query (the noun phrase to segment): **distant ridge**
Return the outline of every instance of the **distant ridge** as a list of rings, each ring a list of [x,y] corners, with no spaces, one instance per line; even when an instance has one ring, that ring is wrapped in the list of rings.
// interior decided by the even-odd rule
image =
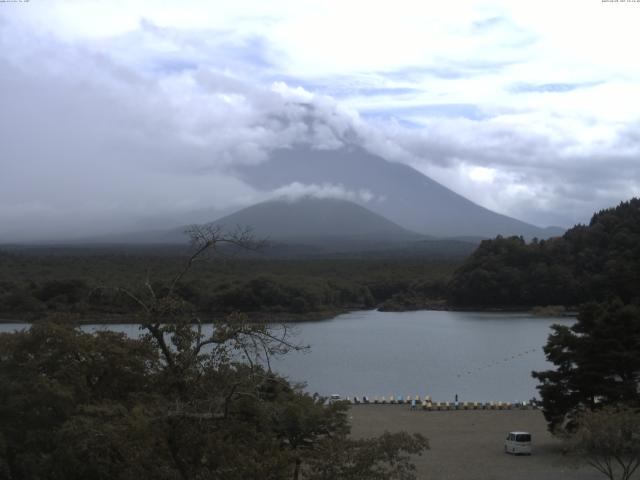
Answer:
[[[427,237],[405,229],[383,217],[355,203],[345,200],[329,198],[322,199],[306,196],[295,199],[281,198],[267,201],[247,207],[209,223],[221,227],[223,231],[231,232],[238,228],[250,228],[256,238],[265,239],[278,243],[324,246],[330,245],[353,248],[378,246],[423,240]],[[168,230],[151,230],[99,236],[81,240],[79,242],[110,244],[185,244],[188,240],[187,234],[188,224]]]
[[[382,258],[417,257],[461,258],[471,253],[480,239],[441,239],[415,233],[400,226],[378,214],[347,200],[304,196],[296,199],[280,198],[252,205],[208,224],[220,227],[222,232],[232,233],[239,228],[250,228],[256,239],[268,241],[266,247],[257,252],[236,252],[242,255],[256,255],[278,258],[308,257],[337,258],[346,256],[350,258]],[[131,247],[147,245],[156,249],[165,246],[169,248],[183,248],[188,242],[187,225],[167,230],[152,230],[106,235],[66,242],[55,242],[61,245],[127,249]]]

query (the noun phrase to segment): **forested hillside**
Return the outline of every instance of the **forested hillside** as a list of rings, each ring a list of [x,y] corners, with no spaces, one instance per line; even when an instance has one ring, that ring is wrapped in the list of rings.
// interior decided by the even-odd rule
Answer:
[[[545,240],[534,240],[528,244],[522,237],[497,238],[484,241],[465,263],[456,271],[449,285],[449,299],[452,304],[460,306],[524,306],[547,305],[575,305],[591,300],[597,301],[617,297],[627,304],[640,298],[640,199],[635,198],[616,207],[600,211],[595,214],[588,225],[578,225],[567,231],[563,236]]]
[[[389,258],[281,260],[246,258],[210,259],[195,265],[188,280],[179,285],[180,294],[201,316],[221,316],[234,311],[257,313],[253,318],[301,319],[327,317],[344,310],[373,308],[393,298],[396,304],[399,296],[411,298],[444,298],[449,277],[458,263],[405,256],[401,258]],[[135,247],[128,251],[95,248],[33,249],[0,252],[0,318],[36,320],[60,313],[75,313],[82,321],[103,320],[128,321],[136,308],[135,303],[115,287],[136,288],[148,278],[153,286],[167,281],[185,260],[183,249],[168,249]]]

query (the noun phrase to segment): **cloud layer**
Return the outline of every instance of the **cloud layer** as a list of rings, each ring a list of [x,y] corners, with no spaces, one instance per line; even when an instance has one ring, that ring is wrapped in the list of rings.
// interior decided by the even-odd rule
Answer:
[[[297,200],[304,197],[312,197],[321,199],[328,198],[347,200],[349,201],[367,203],[376,200],[381,200],[381,198],[377,197],[370,191],[366,189],[361,189],[356,191],[345,188],[343,185],[336,185],[328,183],[318,184],[305,184],[298,182],[293,182],[291,184],[275,189],[272,194],[273,199],[284,198],[292,200]]]
[[[265,162],[271,150],[299,146],[329,150],[355,143],[390,160],[407,163],[454,190],[491,209],[541,225],[567,225],[587,220],[591,212],[640,193],[640,114],[633,99],[640,99],[640,64],[632,61],[640,6],[594,2],[467,2],[452,9],[443,5],[425,10],[413,2],[344,5],[332,2],[263,3],[239,2],[212,10],[207,2],[96,2],[0,4],[0,240],[127,229],[144,217],[182,213],[206,207],[235,208],[277,195],[310,194],[362,199],[371,192],[349,192],[336,185],[290,185],[276,192],[257,191],[233,175],[232,165]]]

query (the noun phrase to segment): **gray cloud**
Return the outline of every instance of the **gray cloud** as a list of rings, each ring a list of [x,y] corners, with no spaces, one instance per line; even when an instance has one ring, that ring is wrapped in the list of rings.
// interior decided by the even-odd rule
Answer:
[[[281,74],[279,53],[260,35],[243,36],[227,31],[180,31],[143,22],[138,30],[119,37],[79,44],[67,43],[43,34],[37,35],[14,23],[0,20],[0,44],[4,57],[0,62],[0,240],[42,236],[84,235],[131,228],[135,219],[161,215],[176,216],[210,206],[233,208],[286,192],[258,192],[233,175],[231,165],[265,162],[273,150],[295,146],[331,150],[347,144],[359,145],[390,160],[411,164],[449,187],[486,206],[540,225],[584,222],[593,211],[639,193],[640,124],[602,123],[612,133],[610,140],[582,144],[578,135],[563,131],[563,123],[551,115],[520,119],[529,112],[518,104],[509,109],[481,103],[448,103],[400,107],[396,105],[356,109],[343,106],[352,97],[410,96],[420,94],[421,88],[381,82],[402,80],[407,85],[418,78],[454,79],[499,73],[515,64],[511,61],[455,62],[348,78],[300,78]],[[519,91],[565,93],[585,87],[585,83],[520,84]],[[293,185],[289,192],[358,196],[366,193],[341,191],[336,185]],[[474,184],[461,174],[476,167],[490,169],[494,178],[490,183]],[[591,120],[571,119],[588,133]],[[497,19],[477,28],[501,28]]]
[[[0,239],[13,239],[45,235],[61,237],[130,228],[131,219],[151,215],[172,214],[215,205],[223,207],[246,204],[261,199],[263,195],[229,175],[226,170],[229,165],[264,161],[271,149],[287,147],[295,143],[320,148],[336,148],[351,128],[349,119],[339,114],[334,103],[322,99],[310,101],[309,93],[292,91],[283,85],[276,88],[252,85],[233,75],[202,68],[186,73],[182,70],[158,79],[138,72],[106,55],[63,44],[53,45],[21,38],[18,43],[6,33],[1,37],[3,50],[10,49],[14,54],[0,62],[0,143],[2,150],[0,165]],[[25,51],[36,58],[47,57],[45,62],[29,62]]]
[[[451,121],[445,129],[427,129],[428,133],[400,128],[388,136],[395,138],[402,150],[386,152],[388,156],[403,157],[403,161],[410,163],[457,191],[491,208],[540,225],[557,224],[569,226],[579,221],[584,223],[595,210],[616,204],[620,201],[640,194],[640,144],[633,126],[628,126],[614,143],[598,150],[593,148],[579,154],[571,153],[572,144],[562,139],[555,141],[547,136],[511,127],[497,126],[490,122]],[[489,168],[505,174],[505,180],[481,186],[488,194],[475,196],[479,192],[468,192],[460,179],[459,167],[464,164]],[[433,165],[440,166],[439,174],[430,170]]]
[[[147,71],[151,73],[174,73],[211,67],[220,71],[234,72],[252,80],[261,79],[278,70],[280,64],[286,60],[286,55],[274,47],[264,38],[256,34],[242,35],[232,30],[185,30],[159,26],[143,18],[138,29],[121,35],[94,42],[94,48],[105,50],[120,62],[137,70]]]

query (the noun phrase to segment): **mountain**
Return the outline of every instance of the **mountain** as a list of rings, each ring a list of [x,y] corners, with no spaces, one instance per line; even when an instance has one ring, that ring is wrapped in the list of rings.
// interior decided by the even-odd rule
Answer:
[[[307,196],[295,200],[285,199],[271,200],[248,207],[218,220],[212,223],[222,226],[227,230],[232,230],[237,226],[250,226],[256,237],[269,239],[277,242],[314,244],[323,243],[329,239],[339,239],[343,242],[348,241],[355,243],[388,243],[407,242],[421,240],[425,237],[403,228],[380,215],[350,201],[337,199],[321,199]]]
[[[225,231],[232,231],[238,227],[250,226],[256,238],[268,240],[268,247],[259,254],[272,257],[363,258],[414,258],[418,257],[441,258],[464,258],[474,251],[479,241],[456,239],[441,239],[415,233],[355,203],[346,200],[305,196],[297,199],[280,199],[263,202],[246,208],[213,222]],[[156,238],[179,237],[184,229],[177,229]]]
[[[387,161],[360,148],[349,147],[336,150],[314,150],[304,149],[280,150],[273,153],[268,161],[257,165],[238,167],[236,173],[246,182],[256,188],[267,190],[279,189],[296,182],[306,185],[321,186],[325,184],[340,186],[358,196],[359,191],[370,193],[372,198],[367,199],[367,194],[355,202],[409,230],[423,234],[441,237],[493,237],[497,235],[522,235],[529,238],[534,237],[545,238],[562,234],[564,230],[556,227],[542,228],[492,211],[478,205],[452,191],[407,165]]]
[[[248,207],[210,223],[212,225],[221,227],[224,232],[232,232],[238,228],[250,227],[256,239],[267,239],[268,246],[255,255],[277,258],[310,257],[333,258],[395,258],[412,257],[463,258],[472,253],[479,243],[479,239],[440,239],[412,232],[357,204],[346,200],[305,196],[294,200],[283,198],[264,202]],[[171,248],[187,244],[187,225],[167,230],[151,230],[99,236],[65,244],[97,245],[107,247],[135,248],[142,245]],[[255,254],[248,252],[243,252],[250,256]]]
[[[419,241],[425,241],[427,237],[405,229],[378,214],[350,201],[330,198],[322,199],[307,196],[293,200],[282,198],[259,203],[248,207],[209,223],[215,226],[220,226],[225,232],[231,232],[238,228],[251,228],[255,238],[267,239],[273,244],[286,244],[293,246],[297,244],[323,246],[337,242],[344,246],[348,244],[354,247],[367,245],[368,247]],[[168,229],[144,230],[98,236],[81,240],[80,243],[125,244],[185,244],[188,239],[185,231],[189,228],[185,225]]]

